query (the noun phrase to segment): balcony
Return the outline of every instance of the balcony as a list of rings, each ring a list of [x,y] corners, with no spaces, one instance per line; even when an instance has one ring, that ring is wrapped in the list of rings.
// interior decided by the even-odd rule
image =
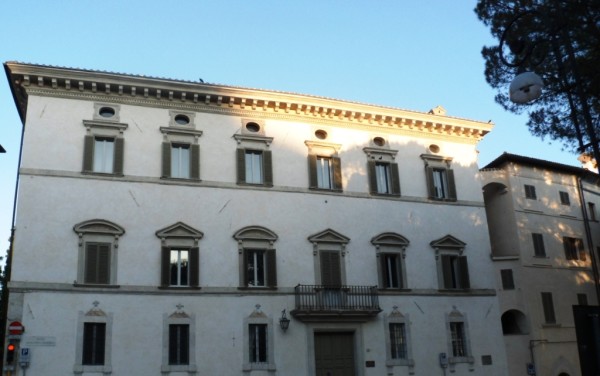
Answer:
[[[290,312],[292,316],[303,322],[321,322],[332,321],[365,322],[376,317],[381,310],[378,301],[377,286],[333,286],[311,285],[297,285],[295,288],[295,309]]]

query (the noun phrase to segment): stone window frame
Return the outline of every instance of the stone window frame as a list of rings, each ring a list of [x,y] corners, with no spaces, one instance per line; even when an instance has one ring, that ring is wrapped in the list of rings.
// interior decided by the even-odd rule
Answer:
[[[106,313],[98,307],[99,302],[94,301],[93,306],[88,312],[78,311],[76,343],[76,348],[75,363],[73,369],[74,374],[79,375],[86,373],[100,373],[107,375],[112,373],[112,337],[113,317],[113,313]],[[105,323],[105,342],[104,365],[83,365],[83,347],[84,327],[85,323]]]
[[[453,305],[453,311],[445,313],[445,321],[447,337],[448,361],[450,372],[455,372],[455,364],[464,363],[468,364],[469,371],[474,371],[475,361],[471,345],[469,328],[467,315],[463,312],[461,312]],[[463,323],[464,346],[467,354],[466,356],[458,357],[453,356],[453,352],[451,328],[451,323]]]
[[[308,237],[308,241],[313,245],[313,261],[315,273],[315,285],[322,285],[321,266],[321,252],[335,252],[339,253],[340,272],[341,285],[346,285],[346,274],[345,257],[348,252],[345,247],[351,239],[331,229],[327,229]]]
[[[531,233],[532,238],[533,250],[534,250],[533,257],[543,258],[547,258],[546,249],[544,241],[544,238],[542,233],[535,233]]]
[[[411,324],[408,314],[403,314],[399,311],[397,306],[394,306],[392,312],[388,315],[384,316],[384,323],[386,347],[386,367],[388,367],[388,374],[393,373],[393,367],[400,366],[407,366],[409,374],[414,374],[414,368],[415,364],[412,351]],[[406,347],[406,359],[392,359],[391,348],[390,324],[404,324]]]
[[[453,236],[448,234],[441,238],[430,242],[430,246],[435,250],[435,256],[437,268],[438,280],[438,285],[440,290],[447,290],[456,291],[467,290],[471,288],[470,278],[467,260],[467,256],[463,255],[467,244],[458,239]],[[460,264],[460,268],[458,278],[460,283],[460,287],[449,287],[447,283],[450,277],[444,272],[448,269],[445,260],[448,256],[459,258]]]
[[[183,130],[187,129],[194,130],[196,127],[195,120],[196,114],[195,112],[178,110],[174,110],[170,109],[169,112],[169,122],[168,127],[171,129],[178,129]],[[183,115],[189,118],[189,123],[184,125],[178,123],[175,119],[178,115]]]
[[[342,192],[343,190],[343,179],[341,163],[341,159],[339,155],[342,145],[328,142],[307,140],[304,142],[308,149],[308,162],[309,184],[309,189],[321,191]],[[325,188],[319,187],[317,177],[317,158],[326,158],[330,159],[331,179],[331,188]]]
[[[420,156],[425,164],[426,186],[427,186],[428,198],[432,200],[453,202],[457,201],[457,192],[454,171],[451,167],[451,165],[453,158],[430,154],[421,154]],[[447,189],[442,198],[438,196],[435,191],[434,176],[435,171],[444,171],[445,181]]]
[[[405,260],[406,256],[406,249],[410,243],[408,239],[399,234],[391,232],[386,232],[376,236],[371,239],[371,244],[375,245],[376,251],[378,278],[378,284],[380,289],[393,290],[407,289],[407,281],[406,264]],[[381,257],[386,254],[393,254],[397,255],[400,264],[399,267],[400,276],[399,281],[402,285],[399,287],[386,287],[383,260]]]
[[[73,228],[78,237],[78,260],[77,279],[74,285],[81,286],[90,286],[119,287],[116,283],[117,274],[119,238],[126,232],[122,227],[112,222],[102,219],[93,219],[76,224]],[[110,244],[110,275],[108,284],[95,284],[85,283],[86,249],[86,243],[103,243]]]
[[[183,310],[184,306],[182,304],[178,304],[175,311],[171,314],[165,313],[163,315],[162,345],[161,368],[161,374],[168,374],[172,372],[186,372],[189,374],[197,374],[196,351],[196,317],[194,313],[189,314]],[[180,325],[189,325],[189,362],[185,365],[169,365],[169,328],[171,324]]]
[[[243,319],[243,340],[244,346],[242,372],[248,373],[254,370],[261,370],[271,372],[275,372],[276,368],[274,350],[274,328],[272,316],[265,314],[261,309],[260,304],[257,304],[254,311],[248,316]],[[256,363],[250,362],[250,337],[249,328],[251,324],[267,325],[267,362],[263,363]]]
[[[242,125],[239,132],[232,136],[237,141],[236,158],[236,183],[239,185],[245,185],[269,187],[273,187],[273,174],[272,153],[269,147],[273,141],[274,137],[267,137],[264,122],[265,121],[252,119],[242,119]],[[259,152],[261,156],[262,182],[258,183],[250,183],[246,181],[246,151],[255,152]],[[260,128],[259,132],[251,132],[246,129],[247,123],[254,123],[259,124]]]
[[[155,232],[155,235],[161,240],[161,273],[160,288],[185,289],[198,289],[200,286],[200,257],[199,242],[204,236],[203,232],[196,229],[180,221]],[[189,286],[170,286],[170,253],[172,249],[175,250],[189,250]]]
[[[94,102],[94,111],[93,120],[97,120],[107,122],[114,122],[118,123],[120,120],[120,109],[121,111],[120,105],[112,103],[102,102]],[[102,116],[99,111],[104,108],[108,108],[113,109],[115,113],[113,116],[109,117]]]
[[[278,238],[277,234],[271,230],[265,227],[252,225],[244,227],[240,229],[233,234],[233,238],[237,241],[238,251],[239,279],[239,285],[238,289],[250,289],[254,290],[267,289],[277,289],[277,262],[276,249],[274,245]],[[265,268],[266,273],[265,282],[265,286],[247,286],[247,280],[246,275],[247,271],[246,260],[246,250],[264,250],[266,254],[265,259],[266,263]]]
[[[386,139],[383,146],[377,146],[372,140],[371,142],[372,146],[362,148],[367,157],[367,169],[369,184],[369,190],[371,195],[394,196],[400,196],[401,194],[399,171],[398,163],[395,160],[398,150],[390,149]],[[381,194],[379,191],[379,186],[377,178],[376,167],[379,164],[385,164],[388,166],[390,178],[389,186],[385,188],[389,191]],[[377,137],[378,139],[382,139],[381,137]]]
[[[116,121],[101,118],[97,120],[83,120],[83,125],[86,129],[86,133],[84,137],[84,149],[82,165],[82,173],[87,174],[118,176],[124,176],[124,140],[123,133],[128,128],[128,124],[120,123]],[[113,167],[112,172],[98,172],[93,169],[95,155],[94,154],[95,140],[98,138],[109,138],[114,140],[113,163]]]
[[[169,127],[160,127],[159,129],[163,136],[163,139],[161,148],[162,152],[161,165],[161,179],[191,180],[200,181],[200,150],[199,139],[204,132],[200,130],[196,130],[192,119],[190,124],[182,126],[174,123],[173,117],[183,113],[179,112],[170,111],[170,115],[171,119]],[[171,170],[171,151],[173,146],[178,144],[183,145],[189,145],[190,153],[190,159],[189,164],[190,168],[189,177],[187,178],[172,177]],[[190,116],[194,114],[185,112],[185,116]]]

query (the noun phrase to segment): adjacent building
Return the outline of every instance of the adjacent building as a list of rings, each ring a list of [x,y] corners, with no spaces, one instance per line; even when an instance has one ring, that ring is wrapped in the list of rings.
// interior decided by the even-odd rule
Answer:
[[[441,106],[425,113],[297,94],[113,73],[8,62],[4,66],[24,129],[10,289],[9,322],[22,322],[26,333],[10,340],[31,352],[26,375],[326,375],[330,376],[413,375],[506,375],[507,368],[494,266],[475,146],[491,128],[491,124],[447,116]],[[587,277],[588,264],[573,260],[573,266]],[[26,374],[16,361],[12,375]],[[593,294],[581,288],[591,302]]]
[[[567,376],[581,375],[573,306],[598,305],[596,285],[597,273],[596,257],[600,254],[600,213],[600,180],[597,174],[583,169],[542,160],[505,153],[483,168],[484,194],[501,309],[501,317],[510,375],[527,375],[527,368],[536,370],[538,375]]]

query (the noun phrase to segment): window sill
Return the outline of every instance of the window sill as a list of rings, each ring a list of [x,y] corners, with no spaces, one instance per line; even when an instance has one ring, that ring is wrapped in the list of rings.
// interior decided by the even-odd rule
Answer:
[[[413,359],[408,358],[406,359],[390,359],[386,361],[386,366],[390,367],[395,366],[405,366],[414,367],[415,363]]]
[[[344,191],[341,189],[333,189],[314,187],[309,187],[309,189],[313,191],[326,192],[338,193],[342,193]]]
[[[540,326],[542,326],[542,328],[560,328],[563,326],[559,323],[544,323]]]
[[[237,288],[239,289],[237,290],[252,291],[259,291],[263,290],[268,291],[273,291],[279,289],[275,286],[268,286],[262,287],[264,286],[256,287],[249,287],[241,286]]]
[[[254,187],[261,187],[272,188],[273,186],[273,184],[261,183],[253,183],[241,182],[237,182],[237,185],[243,186]]]
[[[86,171],[82,171],[82,174],[89,175],[101,176],[112,177],[123,177],[124,175],[125,174],[109,173],[102,172]]]
[[[450,364],[465,363],[474,364],[475,361],[473,356],[463,356],[461,357],[449,357],[448,360]]]
[[[108,365],[83,365],[79,364],[74,366],[73,370],[74,374],[93,373],[111,374],[112,372],[112,367]]]
[[[180,372],[186,372],[191,374],[193,373],[197,373],[197,367],[194,363],[189,365],[162,365],[161,368],[161,373]]]
[[[73,285],[74,287],[91,288],[107,288],[116,289],[121,287],[120,285],[108,284],[99,284],[81,283],[74,283]]]
[[[159,286],[158,289],[163,290],[183,290],[187,291],[192,290],[201,290],[201,287],[199,286]]]
[[[175,177],[165,176],[161,176],[160,179],[165,180],[173,181],[186,182],[201,182],[201,179],[197,178],[185,178]]]
[[[266,370],[271,372],[276,371],[276,369],[275,364],[271,363],[247,363],[243,365],[243,370],[244,372],[248,372],[254,370]]]
[[[390,294],[405,293],[413,291],[411,290],[413,289],[405,288],[378,288],[378,292],[385,294],[387,293]]]

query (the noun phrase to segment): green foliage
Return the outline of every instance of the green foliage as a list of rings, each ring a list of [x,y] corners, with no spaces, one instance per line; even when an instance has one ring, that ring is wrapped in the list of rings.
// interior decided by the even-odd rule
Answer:
[[[581,126],[583,143],[590,143],[590,137],[585,131],[586,120],[583,114],[588,113],[596,135],[600,134],[600,0],[479,0],[475,11],[480,20],[489,27],[492,35],[498,39],[500,45],[483,47],[482,54],[485,60],[485,76],[488,83],[499,92],[495,99],[503,108],[514,113],[520,113],[527,110],[529,114],[528,127],[533,135],[560,141],[570,149],[576,149],[578,136],[575,121]],[[508,88],[515,75],[524,71],[533,71],[542,77],[545,86],[541,97],[528,105],[516,105],[509,100]],[[500,40],[504,41],[501,51]],[[573,114],[571,108],[577,109]]]

